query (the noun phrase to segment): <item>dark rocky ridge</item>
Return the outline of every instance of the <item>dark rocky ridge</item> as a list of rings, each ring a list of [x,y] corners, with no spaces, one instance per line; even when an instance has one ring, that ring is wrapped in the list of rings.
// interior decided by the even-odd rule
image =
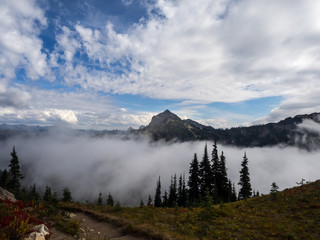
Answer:
[[[258,147],[278,145],[282,145],[297,146],[302,148],[311,149],[320,148],[320,138],[319,133],[309,131],[298,128],[297,125],[308,119],[316,123],[320,124],[320,113],[305,114],[287,118],[277,123],[271,123],[247,127],[239,127],[227,129],[216,129],[210,126],[205,126],[189,119],[183,120],[168,110],[153,117],[149,125],[137,132],[150,135],[155,141],[162,139],[168,141],[184,141],[207,140],[216,140],[220,143],[224,144],[228,144],[245,147]]]

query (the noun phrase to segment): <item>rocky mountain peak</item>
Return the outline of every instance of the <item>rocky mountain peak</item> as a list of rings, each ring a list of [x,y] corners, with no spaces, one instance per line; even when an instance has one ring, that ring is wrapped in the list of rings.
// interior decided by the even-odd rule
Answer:
[[[163,112],[158,114],[158,115],[153,116],[151,121],[149,125],[148,126],[152,128],[153,127],[159,126],[159,125],[167,123],[170,121],[181,121],[181,120],[178,116],[168,110],[168,109]]]

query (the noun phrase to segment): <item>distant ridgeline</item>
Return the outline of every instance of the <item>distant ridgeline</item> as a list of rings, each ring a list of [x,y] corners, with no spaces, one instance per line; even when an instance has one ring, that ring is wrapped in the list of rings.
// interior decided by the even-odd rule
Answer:
[[[84,135],[92,137],[100,137],[108,135],[118,135],[125,138],[138,137],[141,135],[149,135],[154,142],[159,140],[172,141],[187,141],[210,140],[216,140],[219,144],[223,144],[244,147],[258,147],[279,145],[284,146],[295,146],[309,150],[315,150],[320,148],[320,113],[305,114],[287,118],[277,123],[270,123],[262,125],[258,125],[247,127],[239,127],[227,129],[216,129],[210,126],[205,126],[195,121],[189,119],[183,120],[173,113],[167,110],[153,117],[148,126],[135,129],[130,128],[126,131],[112,130],[111,131],[105,130],[101,131],[93,130],[70,130],[70,133],[78,135]],[[4,140],[14,136],[21,136],[26,137],[43,135],[48,133],[54,127],[44,127],[20,125],[12,125],[2,124],[0,127],[0,140]]]

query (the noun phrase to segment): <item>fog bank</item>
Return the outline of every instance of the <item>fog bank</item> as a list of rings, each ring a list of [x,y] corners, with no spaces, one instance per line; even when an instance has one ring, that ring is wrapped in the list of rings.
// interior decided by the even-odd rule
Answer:
[[[170,144],[161,142],[151,143],[148,139],[140,140],[124,140],[115,137],[91,138],[83,136],[79,137],[74,136],[68,131],[52,129],[51,135],[27,139],[12,139],[0,143],[0,169],[8,168],[13,145],[15,145],[22,169],[27,178],[22,182],[28,186],[34,183],[42,190],[48,185],[61,196],[62,189],[67,186],[71,189],[72,195],[75,200],[86,201],[96,201],[100,190],[105,198],[109,192],[124,205],[137,205],[142,197],[145,202],[149,194],[154,196],[157,177],[161,175],[162,193],[167,189],[170,183],[170,176],[175,173],[179,175],[185,173],[188,178],[189,166],[195,152],[200,162],[202,158],[205,142],[191,142]],[[320,151],[309,152],[295,148],[239,148],[218,145],[219,156],[223,150],[226,157],[228,172],[228,177],[236,184],[239,180],[240,165],[245,150],[249,160],[249,165],[252,187],[262,193],[268,193],[272,182],[276,181],[281,190],[293,186],[303,178],[312,181],[319,179]],[[208,151],[211,156],[212,143],[208,141]]]

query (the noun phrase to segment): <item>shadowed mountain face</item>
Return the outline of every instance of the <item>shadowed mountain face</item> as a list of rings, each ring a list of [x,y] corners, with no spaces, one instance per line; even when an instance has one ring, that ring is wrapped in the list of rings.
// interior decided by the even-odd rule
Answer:
[[[278,145],[287,146],[295,146],[310,150],[320,149],[320,131],[315,129],[320,129],[320,113],[305,114],[287,118],[277,123],[271,123],[247,127],[241,127],[226,129],[216,129],[210,126],[205,126],[189,119],[183,120],[173,113],[167,110],[155,116],[154,116],[148,126],[139,128],[138,130],[131,129],[127,131],[118,131],[114,130],[110,131],[82,130],[70,130],[68,131],[76,136],[85,135],[92,137],[102,137],[108,135],[119,135],[125,138],[136,137],[140,135],[149,135],[155,141],[161,140],[168,141],[186,141],[209,140],[217,140],[219,144],[233,145],[243,147],[258,147]],[[24,125],[10,125],[2,124],[0,127],[0,141],[8,139],[10,137],[22,137],[27,138],[31,136],[37,136],[46,134],[55,127],[32,127]],[[307,122],[307,126],[302,126]]]
[[[247,127],[241,127],[226,129],[215,129],[212,127],[202,125],[192,120],[182,120],[177,116],[168,110],[153,117],[149,125],[142,129],[138,130],[139,133],[148,134],[155,140],[178,141],[212,140],[216,140],[220,143],[225,144],[230,144],[245,147],[259,147],[277,145],[284,145],[297,146],[308,149],[318,148],[320,145],[320,138],[319,133],[305,129],[298,128],[298,125],[302,123],[305,120],[309,120],[320,126],[320,113],[315,113],[307,115],[298,115],[292,118],[290,117],[277,123],[269,123],[264,125],[260,125]]]

